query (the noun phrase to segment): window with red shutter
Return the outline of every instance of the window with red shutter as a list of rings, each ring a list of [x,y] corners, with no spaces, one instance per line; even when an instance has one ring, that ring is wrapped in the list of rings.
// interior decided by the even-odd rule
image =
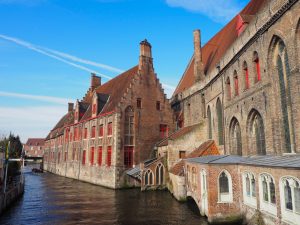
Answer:
[[[245,81],[245,90],[249,89],[250,87],[249,76],[249,72],[248,67],[246,62],[244,62],[243,69],[244,69]]]
[[[141,109],[142,105],[142,103],[141,98],[137,98],[137,108],[140,109]]]
[[[86,161],[86,150],[83,150],[82,161],[82,165],[85,165]]]
[[[95,138],[96,132],[96,127],[94,125],[92,128],[91,134],[91,138]]]
[[[101,166],[102,162],[102,146],[99,146],[98,149],[98,165]]]
[[[132,167],[133,165],[133,153],[134,147],[132,146],[125,146],[124,149],[124,165],[127,167]]]
[[[96,112],[96,104],[93,104],[92,109],[92,113],[95,114]]]
[[[109,146],[107,148],[107,155],[106,164],[109,168],[111,165],[111,160],[112,152],[112,148],[113,147]]]
[[[94,163],[94,147],[91,147],[90,152],[90,164],[93,165]]]
[[[103,137],[104,133],[103,125],[100,125],[99,128],[99,137]]]
[[[110,122],[109,124],[108,122],[107,129],[107,134],[108,136],[112,135],[112,122]]]
[[[161,124],[160,127],[160,136],[161,138],[165,138],[168,137],[168,126],[166,125]]]

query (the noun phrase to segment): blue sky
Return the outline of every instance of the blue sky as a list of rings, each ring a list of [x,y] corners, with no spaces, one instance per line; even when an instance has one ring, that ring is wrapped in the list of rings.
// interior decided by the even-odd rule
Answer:
[[[192,30],[199,28],[202,32],[202,43],[206,42],[218,31],[240,10],[247,4],[246,0],[217,0],[211,1],[201,0],[36,0],[0,0],[0,78],[1,82],[0,91],[0,135],[7,135],[10,131],[21,136],[23,142],[29,137],[44,137],[57,121],[67,111],[67,102],[72,100],[81,99],[90,83],[90,71],[94,71],[102,75],[103,82],[134,66],[138,63],[139,49],[139,42],[146,38],[152,44],[155,69],[169,96],[179,81],[192,55],[193,49]]]

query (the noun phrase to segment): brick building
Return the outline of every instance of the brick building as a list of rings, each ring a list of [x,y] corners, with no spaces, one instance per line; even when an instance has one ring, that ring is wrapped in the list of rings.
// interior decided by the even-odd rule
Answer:
[[[73,104],[69,104],[68,112],[57,124],[46,139],[46,144],[44,169],[57,174],[113,188],[120,188],[139,184],[131,181],[124,173],[128,169],[136,167],[143,161],[151,157],[155,143],[168,136],[168,132],[173,130],[172,109],[159,81],[154,71],[151,46],[146,39],[140,43],[140,53],[139,64],[102,85],[100,76],[91,75],[91,86],[82,100],[75,103],[75,109]]]
[[[207,215],[210,221],[227,221],[244,217],[250,221],[256,217],[262,218],[266,224],[299,224],[300,190],[300,169],[298,165],[300,158],[299,113],[300,101],[299,93],[300,75],[299,69],[300,55],[300,3],[296,0],[251,0],[249,4],[219,32],[202,47],[200,30],[194,30],[194,53],[173,95],[171,102],[178,131],[185,134],[177,142],[171,137],[158,144],[159,152],[169,158],[169,188],[177,199],[193,198],[203,215]],[[190,154],[200,145],[210,140],[215,140],[220,156],[211,156],[187,159],[181,159],[180,153]],[[228,184],[225,188],[220,183],[224,181]],[[255,189],[255,197],[251,193],[252,188]]]
[[[43,157],[44,155],[44,151],[45,139],[43,138],[29,138],[24,146],[25,154],[26,157]]]

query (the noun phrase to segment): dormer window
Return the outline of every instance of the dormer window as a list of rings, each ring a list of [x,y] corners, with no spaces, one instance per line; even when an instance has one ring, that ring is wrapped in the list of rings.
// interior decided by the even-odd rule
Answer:
[[[92,109],[92,113],[95,114],[96,114],[96,104],[93,104]]]
[[[160,101],[157,101],[156,104],[156,108],[158,111],[161,110],[161,106]]]

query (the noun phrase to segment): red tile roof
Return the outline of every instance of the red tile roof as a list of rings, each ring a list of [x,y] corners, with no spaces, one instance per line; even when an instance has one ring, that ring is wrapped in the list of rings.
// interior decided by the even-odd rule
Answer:
[[[251,0],[249,4],[236,16],[220,31],[202,47],[202,57],[204,68],[206,74],[216,67],[220,60],[226,52],[238,37],[238,31],[236,28],[239,19],[239,15],[242,15],[243,18],[247,18],[245,22],[249,22],[254,17],[250,15],[255,15],[261,9],[264,4],[271,0]],[[195,83],[194,74],[194,58],[192,58],[189,64],[174,93],[174,95],[178,94],[178,93],[182,92],[190,87]]]
[[[185,157],[186,158],[193,158],[211,155],[220,155],[220,153],[214,141],[212,140],[208,140],[200,145],[200,146]],[[181,160],[172,167],[169,172],[175,175],[179,176],[183,176],[184,172],[184,160]]]
[[[200,125],[198,124],[195,125],[184,127],[178,130],[173,133],[168,137],[157,144],[158,147],[167,146],[168,144],[168,140],[175,140],[185,135],[193,130],[198,126]]]
[[[29,138],[26,143],[26,145],[31,146],[43,146],[45,142],[45,139],[43,138]]]

